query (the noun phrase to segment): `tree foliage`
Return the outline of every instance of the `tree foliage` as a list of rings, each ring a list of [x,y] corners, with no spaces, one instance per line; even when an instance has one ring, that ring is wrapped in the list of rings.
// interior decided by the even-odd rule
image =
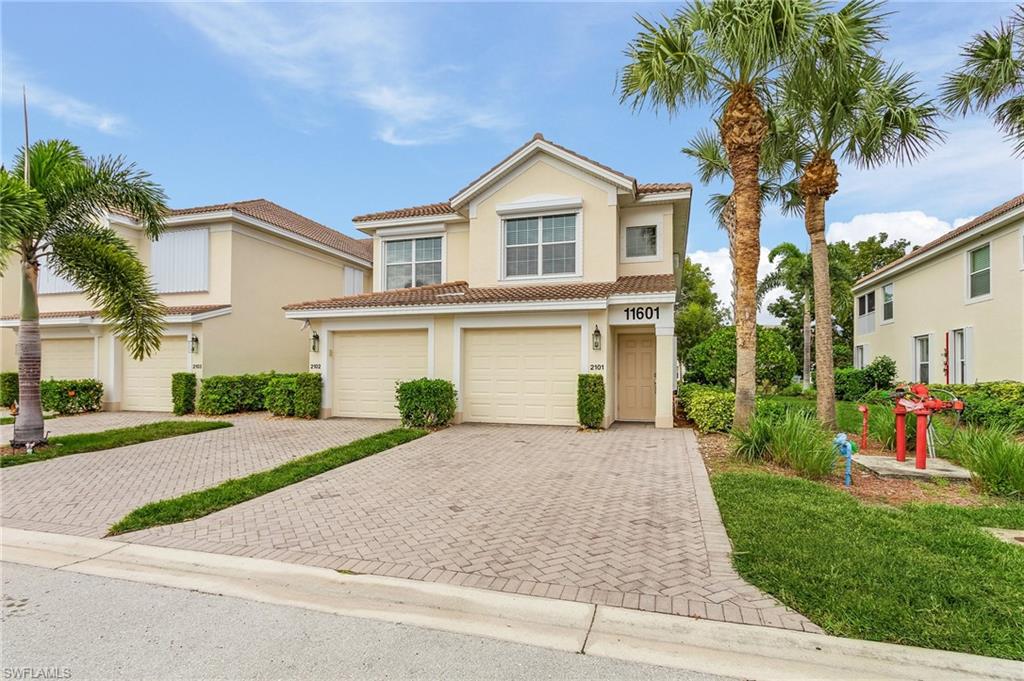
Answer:
[[[721,304],[717,295],[713,290],[710,272],[707,268],[686,258],[683,263],[678,303],[675,315],[675,331],[678,355],[681,361],[693,346],[705,339],[728,320],[728,312]]]

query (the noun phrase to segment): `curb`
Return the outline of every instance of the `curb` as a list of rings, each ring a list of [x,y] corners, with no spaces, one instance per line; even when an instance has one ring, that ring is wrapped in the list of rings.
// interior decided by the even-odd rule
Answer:
[[[356,617],[375,619],[561,650],[720,675],[767,681],[789,681],[799,679],[880,679],[936,681],[959,679],[1023,679],[1024,665],[1018,662],[965,654],[714,621],[388,577],[341,574],[333,570],[273,561],[0,527],[0,561],[165,586]]]

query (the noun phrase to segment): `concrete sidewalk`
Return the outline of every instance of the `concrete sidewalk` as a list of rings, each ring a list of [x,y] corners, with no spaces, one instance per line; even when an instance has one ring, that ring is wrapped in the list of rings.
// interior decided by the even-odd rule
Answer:
[[[191,590],[356,617],[369,618],[556,649],[719,675],[767,681],[801,679],[916,679],[936,681],[959,679],[1022,679],[1021,662],[752,626],[725,623],[611,607],[387,577],[340,574],[332,570],[272,561],[4,528],[0,537],[0,559],[7,562]]]

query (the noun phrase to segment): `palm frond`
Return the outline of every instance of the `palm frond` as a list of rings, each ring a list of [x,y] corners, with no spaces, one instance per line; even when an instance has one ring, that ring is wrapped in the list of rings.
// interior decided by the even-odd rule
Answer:
[[[0,168],[0,275],[4,272],[6,265],[13,254],[20,252],[22,242],[34,243],[46,222],[46,203],[36,190],[25,184],[22,176],[9,173],[6,169]]]
[[[718,134],[708,129],[702,129],[693,137],[688,146],[682,148],[681,152],[685,155],[689,156],[697,162],[699,179],[704,185],[714,180],[723,180],[730,177],[730,168],[727,154]]]

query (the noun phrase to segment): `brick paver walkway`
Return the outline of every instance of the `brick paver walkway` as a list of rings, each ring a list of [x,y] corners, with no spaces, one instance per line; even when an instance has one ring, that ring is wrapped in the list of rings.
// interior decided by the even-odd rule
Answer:
[[[224,417],[234,423],[234,427],[102,451],[69,456],[42,462],[0,469],[0,521],[4,526],[89,536],[103,536],[111,524],[143,504],[218,484],[222,481],[272,467],[293,458],[365,437],[395,427],[397,422],[381,420],[337,419],[312,421],[273,418],[263,413]],[[46,423],[52,434],[89,432],[175,418],[171,415],[116,412],[58,418]]]
[[[460,425],[354,463],[199,520],[122,536],[129,541],[305,563],[337,569],[447,583],[737,622],[819,631],[816,626],[740,579],[729,562],[730,547],[692,431],[621,425],[599,434],[556,427]]]

